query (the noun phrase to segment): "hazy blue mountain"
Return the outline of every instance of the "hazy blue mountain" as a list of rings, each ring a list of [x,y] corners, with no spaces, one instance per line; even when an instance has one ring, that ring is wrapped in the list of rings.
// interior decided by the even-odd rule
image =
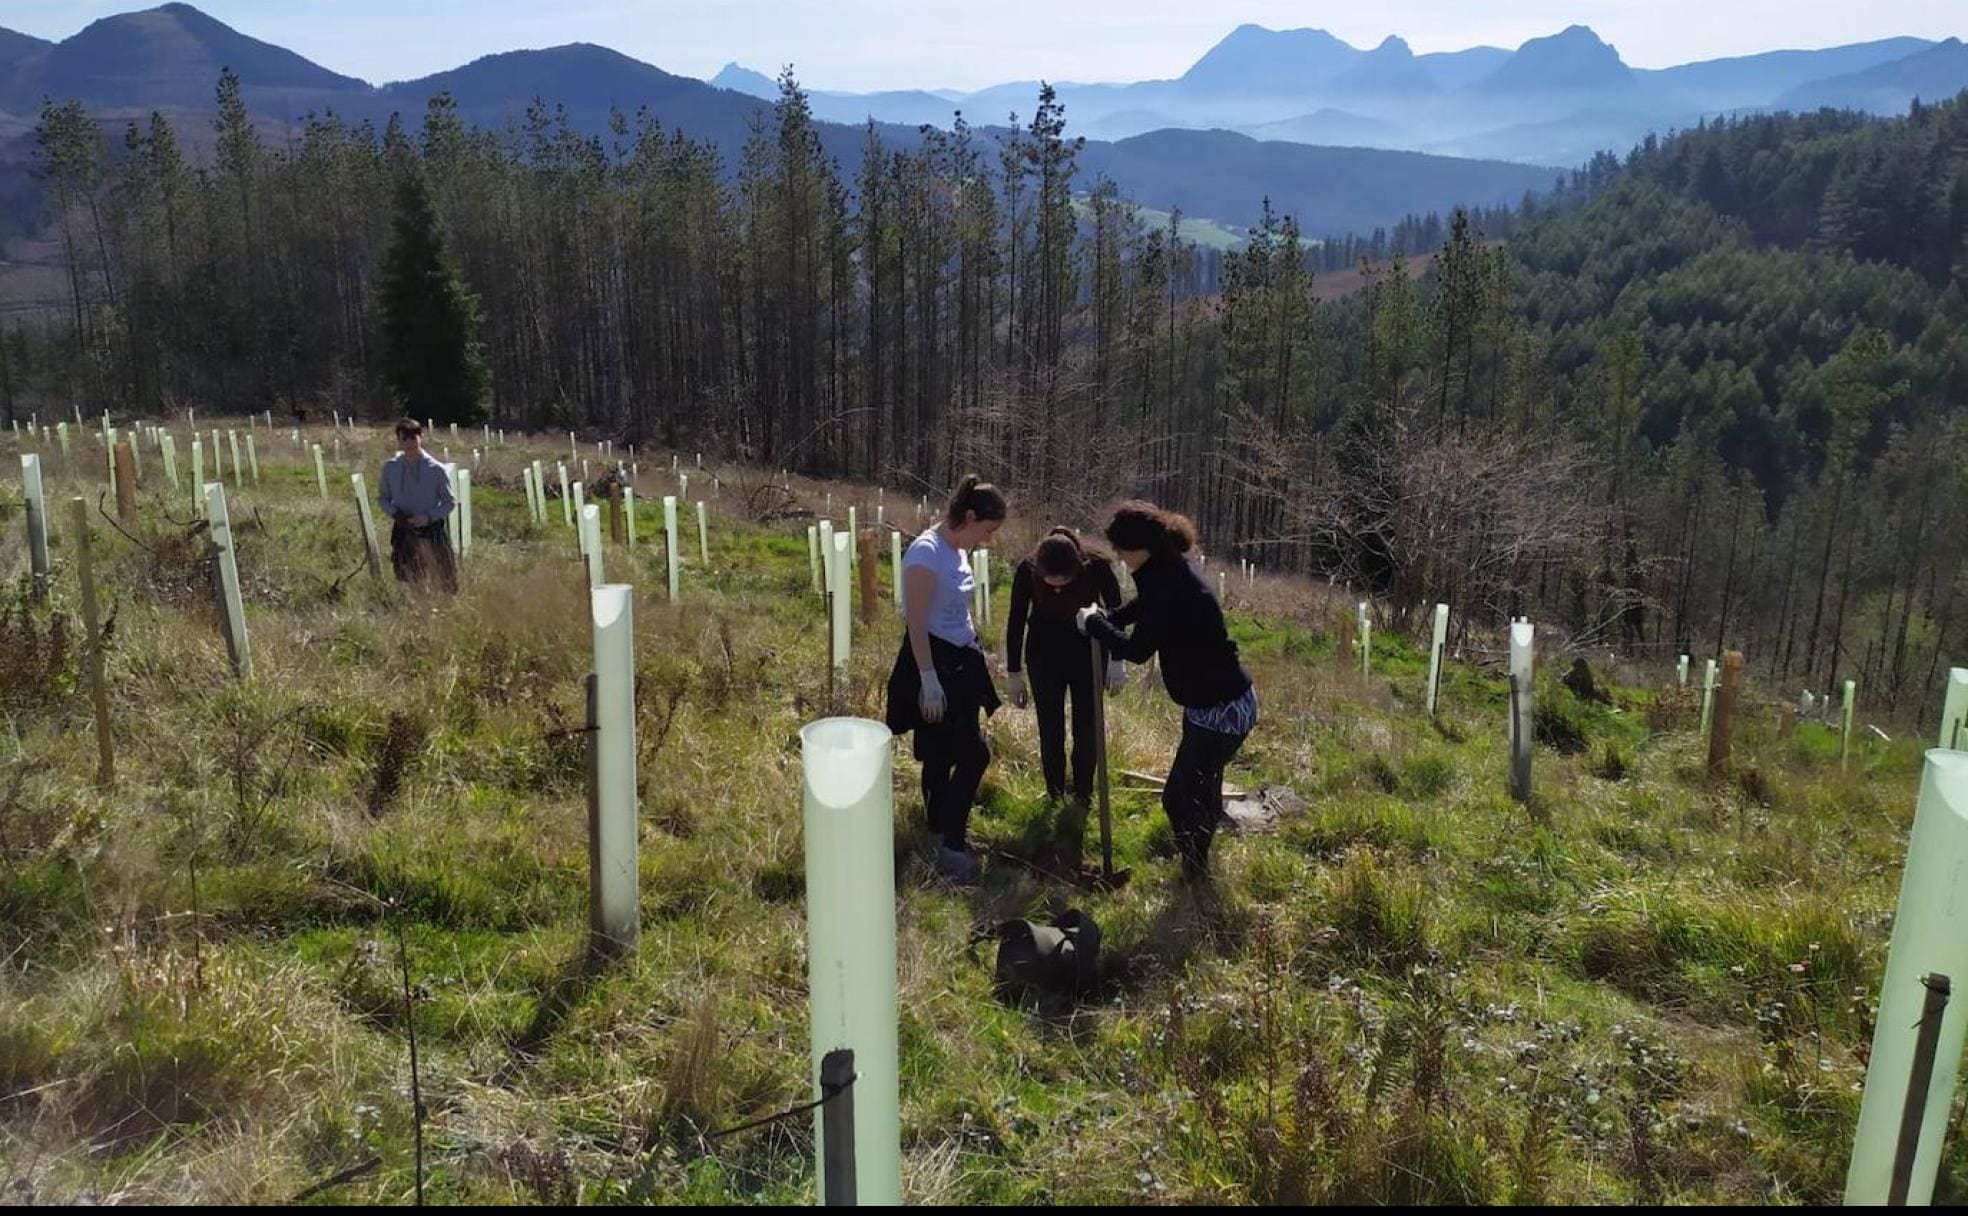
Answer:
[[[1395,123],[1333,108],[1325,109],[1283,120],[1254,125],[1246,133],[1261,140],[1277,140],[1342,147],[1396,147],[1412,138],[1405,128]]]
[[[49,41],[8,29],[0,26],[0,70],[8,67],[33,54],[54,46]]]
[[[1444,194],[1471,205],[1517,202],[1527,190],[1548,190],[1553,176],[1548,169],[1520,164],[1436,157],[1418,153],[1260,141],[1234,132],[1165,130],[1112,142],[1088,142],[1080,159],[1087,174],[1106,173],[1146,206],[1180,208],[1184,213],[1247,226],[1258,221],[1266,194],[1277,211],[1298,214],[1308,236],[1370,230],[1403,213],[1441,209]],[[1263,182],[1263,194],[1251,194],[1248,185]]]
[[[1494,73],[1514,53],[1505,48],[1481,46],[1454,52],[1439,52],[1416,57],[1441,91],[1456,91],[1476,83]]]
[[[1830,106],[1886,114],[1903,112],[1914,98],[1935,101],[1951,98],[1968,87],[1968,46],[1955,37],[1897,59],[1854,73],[1804,84],[1781,95],[1779,107],[1801,111]]]
[[[0,106],[23,112],[36,112],[44,95],[77,98],[96,108],[210,105],[220,68],[229,66],[239,77],[249,104],[278,114],[330,103],[335,96],[368,91],[368,83],[327,70],[283,48],[243,35],[186,4],[170,3],[158,8],[99,19],[60,43],[44,44],[10,64],[0,76]]]
[[[721,70],[707,82],[714,86],[766,99],[776,98],[778,94],[778,84],[771,78],[756,70],[742,66],[735,62],[727,62]]]
[[[1485,93],[1519,95],[1549,93],[1627,91],[1635,85],[1634,73],[1621,59],[1616,50],[1584,25],[1572,25],[1557,34],[1527,41],[1476,86]]]
[[[1816,50],[1780,50],[1755,55],[1718,59],[1641,72],[1650,82],[1672,90],[1683,102],[1706,111],[1768,106],[1790,90],[1815,81],[1861,72],[1880,64],[1900,59],[1935,45],[1927,40],[1907,36]]]
[[[1188,90],[1235,94],[1304,94],[1364,57],[1364,53],[1321,29],[1270,30],[1252,23],[1240,26],[1197,60],[1179,80]]]
[[[1380,45],[1337,73],[1328,86],[1332,91],[1345,96],[1414,96],[1438,91],[1439,87],[1435,75],[1413,53],[1406,41],[1396,36],[1388,36]]]

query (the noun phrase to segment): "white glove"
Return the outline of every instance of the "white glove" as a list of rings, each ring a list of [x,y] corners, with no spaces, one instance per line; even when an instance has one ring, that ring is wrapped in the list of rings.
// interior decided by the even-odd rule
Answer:
[[[1008,678],[1008,692],[1010,703],[1016,708],[1022,710],[1027,708],[1029,703],[1025,678],[1023,672],[1010,672]]]
[[[1077,629],[1083,636],[1088,633],[1088,622],[1091,617],[1105,615],[1101,608],[1089,605],[1078,609],[1075,619]]]
[[[932,725],[939,724],[943,719],[947,706],[947,697],[933,668],[920,672],[919,713],[923,721]]]
[[[1117,695],[1123,691],[1127,682],[1127,666],[1124,661],[1117,659],[1110,659],[1107,664],[1106,689],[1109,695]]]

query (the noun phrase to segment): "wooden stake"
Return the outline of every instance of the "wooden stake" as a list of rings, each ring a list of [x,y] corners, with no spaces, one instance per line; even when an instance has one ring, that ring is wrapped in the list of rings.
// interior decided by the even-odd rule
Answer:
[[[77,561],[81,587],[83,616],[88,643],[88,664],[99,754],[98,784],[106,789],[114,784],[114,758],[107,696],[104,652],[97,598],[92,566],[86,501],[79,496],[71,499],[72,528],[76,539]]]
[[[1744,658],[1740,651],[1726,651],[1722,661],[1720,681],[1714,713],[1713,727],[1709,737],[1708,772],[1712,779],[1724,779],[1728,774],[1732,731]]]

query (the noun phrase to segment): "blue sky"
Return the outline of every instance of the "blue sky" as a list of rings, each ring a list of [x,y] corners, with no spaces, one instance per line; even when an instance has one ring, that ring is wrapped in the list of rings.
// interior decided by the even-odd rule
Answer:
[[[578,41],[597,42],[681,75],[709,76],[730,59],[773,73],[790,61],[810,87],[862,90],[921,87],[973,88],[1013,79],[1130,80],[1174,76],[1238,23],[1253,22],[1275,28],[1322,27],[1362,47],[1399,33],[1420,53],[1484,44],[1508,46],[1577,22],[1590,25],[1634,66],[1651,67],[1780,48],[1825,46],[1907,33],[1935,38],[1968,34],[1968,0],[1434,0],[1223,0],[997,0],[946,4],[935,0],[277,0],[193,0],[199,8],[247,34],[288,47],[333,70],[378,82],[426,75],[492,52]],[[126,0],[0,0],[0,25],[48,38],[65,38],[95,18],[147,5]]]

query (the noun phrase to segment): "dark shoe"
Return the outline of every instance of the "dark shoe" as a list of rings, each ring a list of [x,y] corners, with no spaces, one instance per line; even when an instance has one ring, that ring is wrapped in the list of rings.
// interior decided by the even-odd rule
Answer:
[[[967,852],[953,849],[945,845],[938,848],[937,867],[939,873],[960,884],[968,884],[976,882],[977,864]]]

